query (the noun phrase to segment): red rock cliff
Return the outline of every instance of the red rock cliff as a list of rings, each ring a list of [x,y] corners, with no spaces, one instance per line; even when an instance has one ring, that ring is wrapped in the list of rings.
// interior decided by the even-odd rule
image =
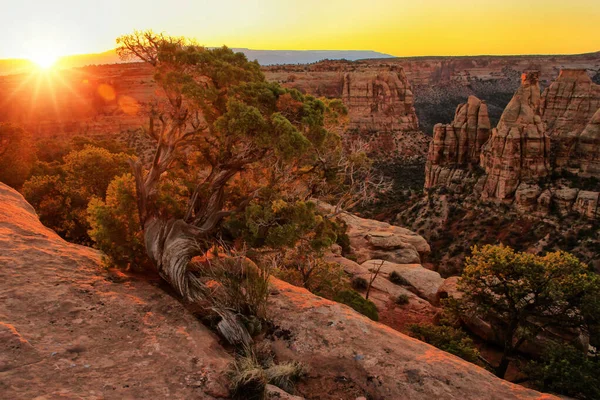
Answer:
[[[429,148],[426,166],[426,177],[425,188],[448,183],[454,179],[461,180],[465,171],[479,165],[481,147],[489,138],[491,127],[486,104],[474,96],[469,96],[468,101],[458,106],[452,124],[437,124],[434,128],[434,136]]]
[[[544,125],[539,114],[540,98],[539,76],[537,72],[531,72],[523,75],[521,85],[504,111],[497,127],[493,130],[490,138],[482,149],[481,162],[488,176],[483,191],[484,198],[490,198],[503,199],[512,198],[519,184],[526,181],[535,181],[549,173],[550,138],[546,133]]]

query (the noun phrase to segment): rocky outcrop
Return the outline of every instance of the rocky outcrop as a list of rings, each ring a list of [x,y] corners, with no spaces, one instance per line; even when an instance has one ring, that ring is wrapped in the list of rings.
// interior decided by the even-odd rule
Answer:
[[[550,170],[549,160],[550,146],[550,140],[546,133],[544,125],[539,114],[540,98],[539,76],[537,72],[531,72],[523,75],[521,85],[503,113],[498,125],[492,132],[490,139],[483,147],[481,157],[481,164],[487,173],[487,177],[483,189],[483,197],[502,200],[513,198],[516,190],[521,182],[534,182],[547,175]]]
[[[438,185],[444,185],[456,181],[462,181],[469,170],[479,165],[481,147],[489,138],[491,127],[486,103],[470,95],[467,102],[458,106],[452,123],[444,125],[438,123],[434,128],[434,136],[429,148],[426,166],[426,178],[425,187],[429,188]]]
[[[389,278],[390,274],[395,273],[405,281],[408,288],[422,298],[432,303],[436,303],[436,298],[439,287],[444,283],[444,279],[437,272],[429,270],[418,264],[397,264],[381,260],[369,260],[361,265],[367,271],[379,269],[382,276]]]
[[[324,399],[342,398],[353,399],[362,396],[372,399],[498,399],[554,399],[553,396],[538,393],[496,378],[489,372],[465,361],[368,319],[343,305],[320,298],[303,289],[276,281],[277,294],[271,295],[269,307],[278,339],[275,344],[276,354],[279,360],[299,360],[309,367],[308,386],[313,381],[337,382],[338,390],[343,390],[343,395],[335,397],[324,388],[318,395]]]
[[[569,166],[577,171],[578,175],[585,177],[600,177],[600,105],[598,109],[595,113],[588,124],[578,137],[574,149],[573,156],[569,160]]]
[[[101,253],[85,247],[67,243],[40,223],[34,211],[17,192],[0,183],[0,391],[4,398],[17,399],[42,398],[187,398],[203,399],[227,398],[225,375],[232,358],[219,344],[217,338],[174,298],[146,277],[138,277],[101,267]],[[501,380],[481,368],[366,318],[346,306],[323,299],[304,290],[273,278],[268,310],[273,326],[273,334],[267,337],[279,361],[299,361],[308,368],[308,375],[297,388],[301,396],[290,396],[272,387],[267,389],[271,398],[313,398],[328,399],[368,397],[374,399],[400,398],[423,399],[437,398],[442,399],[551,399],[555,398]]]
[[[347,225],[347,232],[353,252],[357,258],[358,264],[369,260],[378,259],[400,264],[406,264],[421,263],[421,259],[427,255],[431,250],[429,245],[423,237],[408,229],[375,220],[365,219],[343,211],[335,216]],[[323,202],[314,200],[318,208],[326,214],[335,214],[335,208]]]
[[[341,98],[348,109],[350,118],[349,129],[354,129],[365,132],[418,131],[418,121],[415,113],[413,96],[410,85],[401,67],[392,67],[387,70],[375,71],[363,71],[351,72],[344,74]]]
[[[540,115],[546,126],[546,130],[552,141],[552,160],[553,167],[564,168],[575,165],[587,170],[587,160],[578,160],[575,153],[580,141],[580,137],[586,126],[600,107],[600,85],[594,84],[585,69],[563,69],[556,80],[546,89],[542,95],[540,103]],[[600,142],[596,135],[596,143]]]
[[[175,299],[154,284],[117,271],[103,269],[100,253],[92,249],[67,243],[40,223],[34,211],[19,194],[0,183],[0,392],[3,399],[54,398],[195,398],[204,399],[221,398],[228,395],[224,374],[233,358],[219,346],[217,338]]]

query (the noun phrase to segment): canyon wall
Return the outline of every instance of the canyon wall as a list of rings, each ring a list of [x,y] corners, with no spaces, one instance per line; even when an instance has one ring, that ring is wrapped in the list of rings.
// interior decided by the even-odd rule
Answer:
[[[523,74],[521,85],[505,109],[496,128],[492,130],[489,140],[480,148],[480,165],[485,172],[482,177],[472,178],[478,182],[471,188],[475,193],[488,200],[513,202],[517,210],[545,215],[553,211],[563,215],[573,212],[594,220],[600,216],[598,200],[600,189],[594,179],[600,178],[599,156],[600,148],[600,86],[594,83],[584,69],[561,70],[557,78],[541,93],[539,82],[540,72],[534,71]],[[426,188],[444,185],[455,190],[460,189],[471,176],[465,173],[469,165],[460,165],[455,146],[461,135],[453,135],[455,130],[443,125],[436,125],[434,139],[430,147],[426,170]]]
[[[414,105],[414,97],[411,86],[401,66],[387,64],[375,65],[364,63],[353,63],[345,61],[328,61],[308,66],[305,70],[291,66],[271,67],[265,68],[267,79],[278,82],[285,87],[296,89],[304,93],[331,98],[340,98],[348,109],[348,123],[345,130],[350,138],[363,140],[369,144],[372,153],[389,157],[424,156],[430,139],[419,131],[419,125]]]

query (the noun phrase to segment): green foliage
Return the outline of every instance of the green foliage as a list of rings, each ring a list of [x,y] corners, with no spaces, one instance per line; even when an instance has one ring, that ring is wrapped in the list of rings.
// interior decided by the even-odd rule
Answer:
[[[466,335],[464,331],[448,326],[439,326],[427,324],[414,324],[409,327],[412,336],[416,338],[432,345],[442,350],[455,355],[473,363],[478,363],[479,353],[471,339]]]
[[[352,279],[351,284],[352,288],[356,290],[366,290],[368,286],[368,281],[364,278],[360,277],[356,277]]]
[[[121,267],[141,268],[150,264],[146,254],[137,209],[137,203],[134,178],[130,173],[113,179],[108,188],[105,202],[99,198],[92,198],[87,209],[89,223],[91,227],[89,234],[95,243],[95,246],[107,255],[111,263]]]
[[[406,286],[410,286],[410,283],[401,275],[397,272],[396,271],[392,271],[389,275],[388,279],[393,283],[397,285]]]
[[[590,358],[582,351],[568,345],[555,343],[547,348],[540,360],[531,362],[523,369],[537,389],[546,392],[550,392],[582,399],[600,399],[600,382],[598,378],[600,374],[600,361],[595,358]]]
[[[123,153],[114,154],[105,149],[86,145],[82,150],[69,153],[65,158],[63,167],[65,175],[65,182],[70,191],[85,199],[89,200],[93,196],[100,197],[104,197],[109,184],[115,176],[121,175],[130,169],[128,162],[129,156]]]
[[[362,297],[360,294],[353,290],[345,290],[338,293],[334,298],[335,301],[341,303],[348,305],[356,311],[362,314],[375,321],[379,320],[377,309],[373,302]]]
[[[535,337],[543,330],[554,328],[560,329],[571,328],[586,330],[592,324],[597,324],[600,311],[600,278],[574,256],[565,252],[548,253],[542,257],[527,253],[519,253],[508,247],[487,245],[481,248],[473,247],[473,256],[466,259],[463,275],[459,281],[458,287],[464,294],[458,303],[459,312],[481,316],[484,320],[497,321],[497,329],[505,343],[505,352],[498,374],[502,377],[506,369],[508,357],[527,339]]]
[[[274,248],[293,247],[302,239],[312,251],[319,251],[332,245],[337,240],[336,231],[337,227],[334,222],[324,218],[318,214],[314,203],[301,201],[287,202],[281,199],[272,200],[254,201],[247,207],[244,214],[240,214],[229,220],[225,226],[234,237],[241,237],[254,248],[265,246]]]
[[[85,145],[84,149],[72,151],[64,157],[64,163],[38,163],[35,171],[46,175],[33,175],[23,186],[22,191],[24,196],[36,210],[40,217],[41,222],[58,233],[64,238],[70,241],[82,244],[91,244],[87,231],[90,227],[87,221],[87,211],[88,204],[93,197],[104,199],[109,184],[114,177],[122,174],[129,170],[127,162],[128,156],[123,153],[114,154],[105,149]]]
[[[30,175],[36,161],[36,153],[32,138],[30,134],[21,128],[11,124],[5,123],[0,123],[0,182],[4,183],[11,187],[19,189]]]
[[[409,303],[409,299],[408,295],[404,294],[399,294],[394,302],[398,305],[405,305]]]

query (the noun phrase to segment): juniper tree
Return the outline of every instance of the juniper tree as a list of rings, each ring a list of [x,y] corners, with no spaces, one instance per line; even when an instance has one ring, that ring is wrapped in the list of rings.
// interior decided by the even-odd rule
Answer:
[[[593,330],[597,324],[597,316],[600,310],[600,277],[573,255],[560,251],[539,256],[533,254],[516,252],[508,247],[487,245],[481,248],[474,247],[472,256],[466,259],[464,271],[459,281],[458,287],[463,293],[458,305],[460,312],[477,316],[493,323],[503,343],[503,355],[495,373],[500,377],[504,377],[512,356],[519,351],[524,343],[547,331],[575,329],[588,333]]]
[[[225,47],[208,49],[182,38],[175,38],[146,31],[117,38],[119,55],[123,58],[140,58],[155,70],[154,78],[161,92],[149,109],[149,121],[145,133],[157,143],[153,161],[145,167],[141,161],[133,162],[139,219],[143,230],[146,252],[162,277],[178,290],[182,296],[192,300],[202,297],[202,285],[190,260],[207,249],[202,243],[213,239],[223,220],[227,219],[230,230],[258,246],[292,246],[301,236],[314,234],[310,242],[317,248],[330,244],[333,237],[324,220],[316,217],[316,210],[309,198],[336,191],[332,187],[348,187],[346,162],[342,162],[342,143],[339,135],[329,129],[346,112],[340,102],[325,102],[266,81],[257,62],[248,61],[246,57]],[[175,218],[159,206],[161,177],[172,169],[178,156],[184,153],[199,153],[198,162],[202,167],[196,177],[183,216]]]

